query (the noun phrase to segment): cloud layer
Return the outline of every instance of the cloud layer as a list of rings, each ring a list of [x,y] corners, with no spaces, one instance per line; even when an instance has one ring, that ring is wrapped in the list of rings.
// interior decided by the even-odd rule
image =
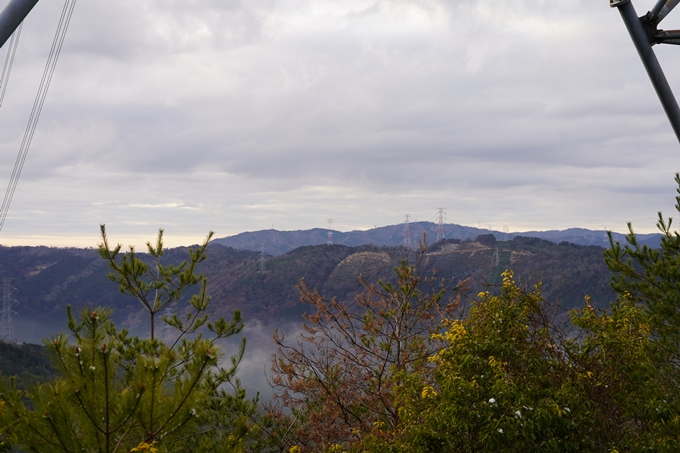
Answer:
[[[626,221],[633,221],[639,231],[652,231],[657,210],[673,214],[673,173],[680,169],[679,147],[616,10],[610,9],[606,1],[484,0],[345,0],[157,0],[112,2],[93,0],[78,3],[36,135],[0,240],[1,244],[95,245],[99,222],[123,242],[140,243],[162,226],[175,244],[198,242],[210,228],[222,236],[266,228],[301,229],[324,225],[329,217],[341,231],[397,223],[408,213],[416,220],[433,220],[437,207],[447,207],[448,222],[518,230],[580,227],[624,229]],[[5,103],[0,110],[0,182],[9,178],[61,8],[53,2],[40,2],[26,21]],[[680,50],[672,47],[657,50],[670,82],[680,94]],[[640,15],[653,5],[653,1],[635,1]],[[674,13],[663,26],[673,29]]]

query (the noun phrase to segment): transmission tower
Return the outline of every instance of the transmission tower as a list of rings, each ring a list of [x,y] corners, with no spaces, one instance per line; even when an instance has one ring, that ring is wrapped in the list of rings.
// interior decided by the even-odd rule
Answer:
[[[405,214],[404,231],[404,239],[403,244],[405,248],[411,249],[411,235],[409,222],[410,220],[410,216],[409,214]]]
[[[447,213],[444,210],[447,208],[438,208],[437,220],[438,220],[437,238],[436,240],[437,242],[441,240],[445,239],[444,220],[446,220],[445,214]]]
[[[266,271],[266,258],[264,246],[264,243],[261,244],[261,249],[259,257],[259,271],[263,272]]]
[[[603,240],[605,243],[609,241],[609,238],[607,232],[607,228],[605,225],[603,235]]]
[[[333,239],[333,228],[332,230],[333,224],[333,219],[328,219],[327,224],[328,224],[327,239],[327,245],[332,245],[334,244]]]
[[[680,4],[679,0],[658,0],[652,10],[643,16],[639,18],[631,0],[610,0],[610,6],[618,9],[631,38],[665,111],[678,140],[680,140],[680,108],[652,47],[657,44],[670,44],[675,45],[680,44],[680,30],[666,30],[658,29],[659,25],[674,8]]]
[[[509,226],[504,224],[502,230],[504,234],[504,241],[506,241],[508,240]]]
[[[498,247],[495,248],[494,257],[494,266],[497,267],[500,265],[500,258],[499,251]]]
[[[18,314],[18,313],[11,309],[14,304],[19,303],[11,296],[17,290],[10,285],[10,278],[3,278],[3,302],[2,311],[0,311],[0,340],[1,340],[7,343],[15,343],[16,339],[13,332],[12,321]]]

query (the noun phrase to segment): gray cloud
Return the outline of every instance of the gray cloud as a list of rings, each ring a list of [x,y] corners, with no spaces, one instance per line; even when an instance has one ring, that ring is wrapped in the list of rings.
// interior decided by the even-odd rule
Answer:
[[[605,1],[479,0],[349,0],[345,2],[292,0],[92,1],[78,4],[39,126],[0,242],[92,245],[96,240],[97,223],[106,222],[132,240],[163,227],[179,241],[199,239],[211,228],[223,235],[270,227],[295,229],[319,226],[332,217],[340,230],[399,222],[405,212],[430,221],[436,206],[449,206],[450,222],[534,229],[576,226],[620,229],[631,219],[644,231],[652,230],[656,210],[672,211],[673,175],[679,164],[676,141],[617,13]],[[6,101],[0,112],[0,177],[9,177],[60,10],[54,2],[40,2],[26,23]],[[671,82],[677,86],[680,64],[675,47],[657,50]],[[635,2],[639,13],[653,4],[639,0]]]

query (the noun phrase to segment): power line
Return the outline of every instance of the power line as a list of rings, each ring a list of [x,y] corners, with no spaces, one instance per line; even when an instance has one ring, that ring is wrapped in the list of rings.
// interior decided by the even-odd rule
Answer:
[[[2,105],[5,95],[16,52],[23,24],[23,21],[12,35],[9,42],[8,50],[0,79],[0,86],[1,90],[0,95],[0,106]]]
[[[212,291],[212,289],[222,285],[224,283],[231,280],[234,276],[240,273],[247,272],[249,266],[256,261],[253,259],[249,259],[243,263],[243,265],[235,269],[231,269],[226,273],[222,275],[208,279],[209,285],[208,292]]]
[[[259,267],[253,266],[257,262],[253,260],[248,263],[246,267],[242,269],[236,274],[232,274],[223,279],[215,285],[208,289],[208,292],[211,298],[215,298],[224,295],[227,290],[230,289],[238,283],[244,280],[256,271]]]
[[[77,0],[66,0],[64,6],[57,29],[39,87],[15,164],[0,210],[0,230],[2,230],[26,157],[33,137],[56,66],[73,12]]]

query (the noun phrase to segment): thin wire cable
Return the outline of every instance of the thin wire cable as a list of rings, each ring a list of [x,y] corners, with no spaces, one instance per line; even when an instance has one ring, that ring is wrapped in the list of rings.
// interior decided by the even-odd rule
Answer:
[[[216,298],[222,296],[226,291],[226,290],[230,289],[238,283],[243,281],[257,270],[257,268],[254,264],[258,263],[254,260],[250,262],[249,261],[248,265],[237,274],[235,275],[232,274],[232,278],[226,281],[222,281],[219,285],[213,287],[208,291],[211,298]]]
[[[12,35],[8,46],[8,50],[0,79],[0,86],[1,90],[0,95],[0,107],[3,103],[15,56],[23,24],[23,21]]]
[[[240,266],[236,268],[229,270],[227,273],[216,276],[209,279],[208,291],[209,292],[218,287],[223,283],[231,280],[236,276],[241,274],[247,270],[257,260],[253,259],[248,259]]]
[[[257,266],[252,266],[251,268],[245,269],[242,273],[231,280],[223,283],[218,287],[214,287],[209,293],[210,297],[214,299],[223,296],[226,292],[237,284],[243,281],[247,278],[257,270]]]
[[[44,103],[54,72],[70,22],[76,2],[76,0],[66,0],[62,12],[45,68],[43,75],[33,107],[8,186],[0,210],[0,232],[2,229],[23,167]]]
[[[50,69],[54,67],[54,57],[60,41],[60,36],[64,27],[65,19],[67,16],[69,4],[69,0],[66,0],[59,22],[41,81],[22,142],[20,148],[10,180],[0,211],[0,231],[2,228],[14,193],[28,150],[27,146],[32,138],[32,132],[35,128],[43,100],[46,93],[45,86],[49,87],[46,83],[51,79],[49,76]]]
[[[70,20],[75,4],[75,0],[69,4],[69,0],[66,0],[55,36],[48,60],[38,92],[24,138],[22,142],[20,153],[21,159],[16,173],[7,204],[4,210],[0,209],[2,216],[0,220],[0,231],[4,224],[4,222],[26,158],[37,124],[52,78]]]

